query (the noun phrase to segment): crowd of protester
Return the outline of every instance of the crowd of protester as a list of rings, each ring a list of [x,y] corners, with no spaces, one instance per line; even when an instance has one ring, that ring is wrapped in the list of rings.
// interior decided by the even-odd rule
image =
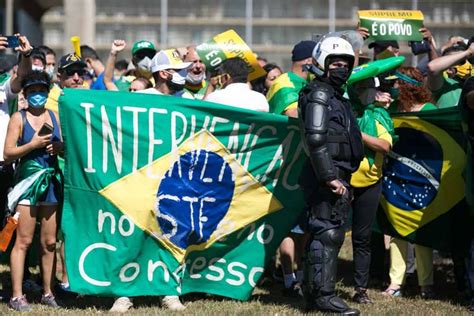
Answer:
[[[114,40],[105,64],[91,46],[81,45],[81,57],[71,52],[59,58],[53,50],[45,46],[33,48],[25,36],[18,34],[20,45],[13,54],[2,53],[7,47],[6,37],[0,37],[0,206],[7,205],[7,192],[20,190],[15,201],[8,201],[8,209],[20,214],[14,243],[10,257],[12,288],[9,306],[12,310],[27,311],[31,309],[24,293],[31,290],[42,291],[41,303],[53,307],[60,305],[54,294],[56,278],[55,259],[57,248],[61,249],[62,269],[58,290],[70,291],[64,259],[64,243],[60,229],[63,178],[58,158],[64,153],[58,113],[58,101],[62,88],[120,91],[163,95],[208,101],[252,110],[297,118],[300,91],[315,77],[309,69],[318,65],[313,53],[317,42],[306,40],[296,43],[291,54],[291,68],[286,72],[278,65],[258,58],[267,74],[251,82],[247,81],[249,71],[245,62],[239,58],[226,59],[213,73],[209,72],[192,45],[185,48],[156,50],[154,43],[144,40],[132,44],[130,61],[124,59],[129,44],[120,39]],[[371,262],[377,252],[372,252],[372,227],[375,220],[382,189],[384,156],[389,153],[396,136],[389,112],[435,111],[439,108],[458,107],[466,120],[468,137],[474,137],[473,120],[474,111],[473,66],[467,59],[474,57],[474,44],[461,37],[454,37],[441,47],[437,47],[430,30],[423,28],[420,31],[431,46],[419,68],[401,66],[396,74],[376,80],[369,78],[348,88],[347,95],[358,118],[363,144],[373,155],[363,159],[358,170],[352,175],[351,184],[354,189],[352,204],[352,241],[354,257],[354,301],[361,304],[373,303],[367,292]],[[408,264],[415,256],[421,297],[427,299],[436,297],[433,286],[433,250],[420,245],[411,246],[404,240],[385,236],[385,245],[390,253],[389,283],[383,293],[388,296],[402,296]],[[301,218],[282,243],[278,251],[284,286],[283,295],[302,299],[303,262],[308,236]],[[41,286],[32,280],[26,262],[33,241],[37,222],[41,223],[39,237],[39,252],[41,272]],[[368,44],[375,59],[382,54],[396,56],[400,54],[398,41],[379,41]],[[185,308],[178,296],[166,296],[161,298],[162,305],[172,310],[181,310]],[[116,298],[112,311],[124,312],[133,306],[132,298]],[[38,186],[26,181],[39,172],[46,185]],[[357,28],[361,37],[369,41],[367,29]],[[472,266],[467,274],[465,279],[474,281],[474,274]],[[390,88],[381,90],[378,81],[382,81]],[[41,128],[47,124],[52,130],[45,132]],[[466,262],[474,265],[466,254]],[[469,307],[474,311],[474,300]]]

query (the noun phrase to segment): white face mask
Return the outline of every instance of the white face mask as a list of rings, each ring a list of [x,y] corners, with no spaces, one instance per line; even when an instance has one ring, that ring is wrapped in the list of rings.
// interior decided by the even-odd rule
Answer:
[[[194,85],[200,84],[204,79],[205,81],[206,76],[205,72],[200,73],[202,74],[196,75],[191,72],[188,72],[186,78],[186,82],[187,82]]]
[[[144,70],[151,71],[151,59],[149,57],[145,57],[137,64],[138,68],[140,68]]]
[[[33,65],[32,66],[32,70],[35,71],[43,71],[44,69],[44,67],[43,66]]]
[[[50,78],[50,79],[54,79],[53,78],[55,74],[55,70],[54,67],[47,67],[45,71],[46,71],[46,72]]]
[[[179,85],[184,85],[186,80],[187,74],[187,70],[184,69],[177,72],[172,73],[172,77],[171,82],[172,82]]]

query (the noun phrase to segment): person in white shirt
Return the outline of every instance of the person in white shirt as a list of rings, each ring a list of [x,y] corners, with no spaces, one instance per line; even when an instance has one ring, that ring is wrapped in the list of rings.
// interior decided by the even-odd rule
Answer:
[[[155,83],[155,87],[139,91],[139,93],[154,94],[160,94],[169,95],[193,99],[192,95],[184,89],[185,85],[185,79],[187,75],[187,71],[191,64],[190,62],[183,62],[180,58],[178,52],[175,50],[172,49],[168,50],[162,50],[154,56],[151,62],[151,69]]]
[[[212,92],[205,97],[205,100],[208,101],[261,112],[269,112],[269,105],[264,95],[252,90],[247,82],[248,73],[249,73],[247,65],[241,58],[236,57],[225,60],[219,67],[218,76],[211,78],[211,85],[216,86],[222,86],[223,89]]]

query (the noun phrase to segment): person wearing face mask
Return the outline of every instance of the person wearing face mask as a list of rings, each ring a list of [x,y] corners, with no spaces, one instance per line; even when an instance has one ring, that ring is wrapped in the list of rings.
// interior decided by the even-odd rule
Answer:
[[[119,91],[119,89],[114,81],[114,70],[116,62],[117,56],[126,46],[125,40],[115,39],[112,44],[110,53],[106,63],[103,80],[107,90],[114,91]],[[128,92],[132,92],[144,90],[153,87],[152,83],[147,79],[143,77],[136,77],[130,84]]]
[[[56,55],[55,51],[48,47],[49,46],[41,45],[43,46],[38,46],[37,49],[43,53],[45,55],[46,63],[44,71],[47,73],[53,83],[57,80],[56,75]]]
[[[173,49],[168,50],[162,50],[155,55],[151,62],[151,70],[155,83],[154,87],[143,90],[137,91],[137,93],[141,93],[163,95],[168,95],[193,99],[192,95],[184,91],[185,81],[187,70],[192,64],[188,62],[186,63],[182,61],[177,51]],[[162,306],[170,310],[179,311],[185,309],[178,296],[164,296],[161,300]],[[122,297],[117,299],[112,308],[112,311],[125,311],[132,306],[131,299],[124,297]]]
[[[390,150],[395,133],[393,123],[386,109],[375,105],[375,100],[378,84],[378,78],[373,77],[358,82],[348,87],[348,93],[353,108],[357,114],[357,120],[361,133],[364,146],[364,157],[357,171],[352,174],[350,183],[354,190],[354,198],[352,202],[352,237],[355,292],[353,300],[360,304],[367,304],[372,303],[367,294],[371,256],[371,238],[372,228],[376,215],[382,190],[382,173],[384,157]]]
[[[151,71],[152,60],[156,53],[157,52],[153,43],[145,40],[142,40],[135,43],[132,48],[132,59],[128,67],[129,73],[128,71],[127,75],[138,76],[149,78],[151,78],[152,70]]]
[[[81,45],[80,47],[81,53],[81,57],[87,65],[87,75],[90,79],[89,85],[91,90],[106,90],[105,84],[104,84],[103,80],[105,67],[99,57],[96,51],[91,47],[87,45]]]
[[[312,52],[317,42],[305,40],[298,43],[293,47],[292,54],[292,65],[290,71],[278,77],[270,88],[267,94],[267,99],[270,106],[270,112],[273,113],[286,115],[292,117],[297,117],[298,94],[304,86],[308,83],[310,76],[305,67],[305,65],[310,65],[312,61]]]
[[[337,257],[345,237],[344,224],[349,212],[352,195],[350,182],[352,173],[358,169],[364,153],[363,148],[362,137],[348,100],[343,97],[344,92],[343,87],[350,75],[354,64],[354,52],[350,43],[342,38],[334,37],[323,38],[317,44],[312,52],[313,63],[309,69],[316,77],[300,93],[298,104],[298,120],[305,150],[309,157],[303,168],[300,181],[305,195],[305,202],[309,211],[307,222],[307,231],[311,234],[306,249],[306,272],[304,292],[308,311],[315,310],[331,313],[340,313],[346,315],[359,315],[359,310],[350,308],[336,293]]]
[[[203,99],[208,86],[208,82],[206,79],[206,67],[199,56],[196,51],[195,46],[187,46],[187,53],[184,62],[192,62],[191,66],[188,70],[187,74],[186,79],[185,89],[196,99],[201,100]]]
[[[172,49],[167,50],[162,50],[153,57],[151,64],[151,69],[155,83],[155,87],[139,91],[141,93],[170,95],[192,99],[194,98],[190,93],[184,90],[187,71],[192,64],[189,62],[183,62],[180,58],[176,50]]]
[[[433,94],[434,99],[439,107],[442,108],[457,106],[461,93],[463,84],[466,79],[472,76],[474,72],[474,66],[468,60],[473,60],[474,54],[474,42],[468,46],[463,42],[459,42],[450,47],[445,49],[442,53],[442,57],[435,59],[428,63],[428,72],[427,85]]]
[[[266,98],[261,94],[252,90],[247,82],[248,74],[249,73],[247,64],[241,58],[235,57],[224,60],[218,68],[218,73],[216,77],[211,78],[210,85],[216,86],[216,81],[222,88],[207,95],[205,99],[207,101],[262,112],[268,112],[269,108]]]
[[[8,205],[10,210],[15,210],[19,216],[15,243],[11,253],[11,259],[10,263],[12,282],[12,297],[9,303],[9,307],[18,311],[29,311],[30,307],[22,291],[23,272],[26,254],[33,238],[37,219],[41,224],[40,242],[41,248],[41,262],[43,286],[42,304],[56,308],[58,305],[53,294],[54,266],[56,251],[56,240],[58,207],[62,199],[62,176],[59,168],[57,155],[63,153],[63,147],[58,116],[51,111],[44,109],[50,87],[50,79],[45,72],[34,71],[23,79],[22,87],[28,103],[28,109],[17,112],[10,119],[3,156],[6,161],[20,160],[16,172],[15,185],[9,197]]]
[[[34,48],[31,53],[32,69],[34,71],[44,71],[46,63],[46,59],[44,53],[38,49],[36,48]]]

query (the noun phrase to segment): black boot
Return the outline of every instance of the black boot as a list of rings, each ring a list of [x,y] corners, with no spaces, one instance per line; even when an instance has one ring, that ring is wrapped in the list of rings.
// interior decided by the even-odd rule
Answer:
[[[311,310],[317,310],[322,312],[331,313],[338,313],[344,315],[359,315],[360,313],[359,309],[350,308],[341,298],[337,296],[333,292],[333,294],[324,295],[320,295],[320,296],[313,299],[312,303]]]

